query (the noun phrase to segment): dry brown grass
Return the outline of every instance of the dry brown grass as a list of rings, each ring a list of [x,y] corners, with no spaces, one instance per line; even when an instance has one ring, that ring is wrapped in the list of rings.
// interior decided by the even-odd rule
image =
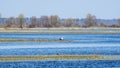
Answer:
[[[21,61],[34,60],[96,60],[103,59],[103,57],[98,55],[47,55],[45,56],[0,56],[0,61]]]
[[[120,28],[103,28],[97,27],[83,28],[77,28],[73,27],[71,28],[22,28],[24,29],[16,28],[7,28],[9,29],[0,28],[0,33],[36,33],[43,34],[41,33],[54,34],[63,34],[61,33],[66,34],[120,34]]]

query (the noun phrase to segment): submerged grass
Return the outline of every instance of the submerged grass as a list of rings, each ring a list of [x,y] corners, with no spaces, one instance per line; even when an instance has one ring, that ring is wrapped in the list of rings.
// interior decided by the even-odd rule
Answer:
[[[72,42],[68,40],[55,40],[43,39],[0,39],[0,42]]]

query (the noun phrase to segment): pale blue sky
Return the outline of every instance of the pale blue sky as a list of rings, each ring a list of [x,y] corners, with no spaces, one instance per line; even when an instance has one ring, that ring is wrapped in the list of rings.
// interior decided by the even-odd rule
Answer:
[[[73,17],[74,18],[85,18],[86,16],[86,14],[90,13],[97,16],[97,18],[108,19],[120,18],[120,0],[0,0],[0,12],[2,15],[2,17],[8,17],[15,16],[15,17],[19,15],[21,13],[22,13],[27,17],[35,16],[40,17],[42,15],[49,15],[47,16],[54,15],[58,15],[63,18]]]

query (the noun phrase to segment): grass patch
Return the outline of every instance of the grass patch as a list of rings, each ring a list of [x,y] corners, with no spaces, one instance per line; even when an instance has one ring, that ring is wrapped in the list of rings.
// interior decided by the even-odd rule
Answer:
[[[47,55],[43,56],[0,56],[0,61],[21,61],[34,60],[96,60],[103,59],[103,57],[102,56],[94,55]]]
[[[48,61],[53,60],[120,60],[120,56],[118,56],[120,55],[116,56],[112,55],[114,56],[110,55],[43,55],[39,56],[0,56],[0,62],[14,61],[37,61],[46,60],[44,61],[50,60]]]

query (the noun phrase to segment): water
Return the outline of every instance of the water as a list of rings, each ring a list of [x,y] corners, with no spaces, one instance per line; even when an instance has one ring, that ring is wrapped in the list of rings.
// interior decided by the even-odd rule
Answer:
[[[92,61],[88,60],[90,61],[86,60],[81,61],[83,60],[79,61],[31,61],[17,62],[0,62],[0,68],[120,68],[120,61],[118,60],[110,60],[109,61],[103,60],[90,60]]]
[[[58,54],[63,54],[82,55],[94,54],[109,55],[120,55],[120,35],[118,34],[19,34],[15,33],[17,34],[10,33],[6,34],[8,33],[1,33],[0,36],[1,39],[14,39],[12,38],[17,39],[43,39],[58,40],[60,36],[61,37],[64,37],[65,40],[71,40],[71,42],[0,42],[0,55],[54,55],[60,53]]]
[[[12,55],[10,56],[21,55],[54,55],[58,54],[65,55],[89,55],[93,54],[106,55],[120,55],[120,35],[118,34],[16,34],[11,33],[5,34],[7,33],[1,33],[0,36],[1,39],[41,39],[58,40],[60,36],[61,37],[64,37],[65,40],[69,40],[72,42],[0,42],[0,55],[3,56],[7,56]],[[66,61],[29,61],[11,62],[0,62],[0,68],[120,68],[120,60],[84,60],[85,61],[80,60],[68,61],[70,60]]]
[[[78,43],[76,44],[80,43],[78,44],[83,43],[120,43],[120,35],[118,34],[19,34],[15,33],[17,34],[7,33],[9,34],[2,33],[1,35],[0,33],[0,38],[6,39],[5,38],[9,39],[13,38],[11,39],[44,39],[57,40],[61,37],[64,37],[65,40],[71,40],[73,44],[74,43]]]
[[[76,47],[71,47],[69,48],[26,48],[22,49],[24,48],[20,48],[18,49],[19,48],[15,49],[17,48],[11,49],[0,49],[0,55],[4,56],[15,55],[58,55],[56,54],[65,55],[89,55],[93,54],[104,55],[120,55],[120,47],[78,47],[80,48]]]

